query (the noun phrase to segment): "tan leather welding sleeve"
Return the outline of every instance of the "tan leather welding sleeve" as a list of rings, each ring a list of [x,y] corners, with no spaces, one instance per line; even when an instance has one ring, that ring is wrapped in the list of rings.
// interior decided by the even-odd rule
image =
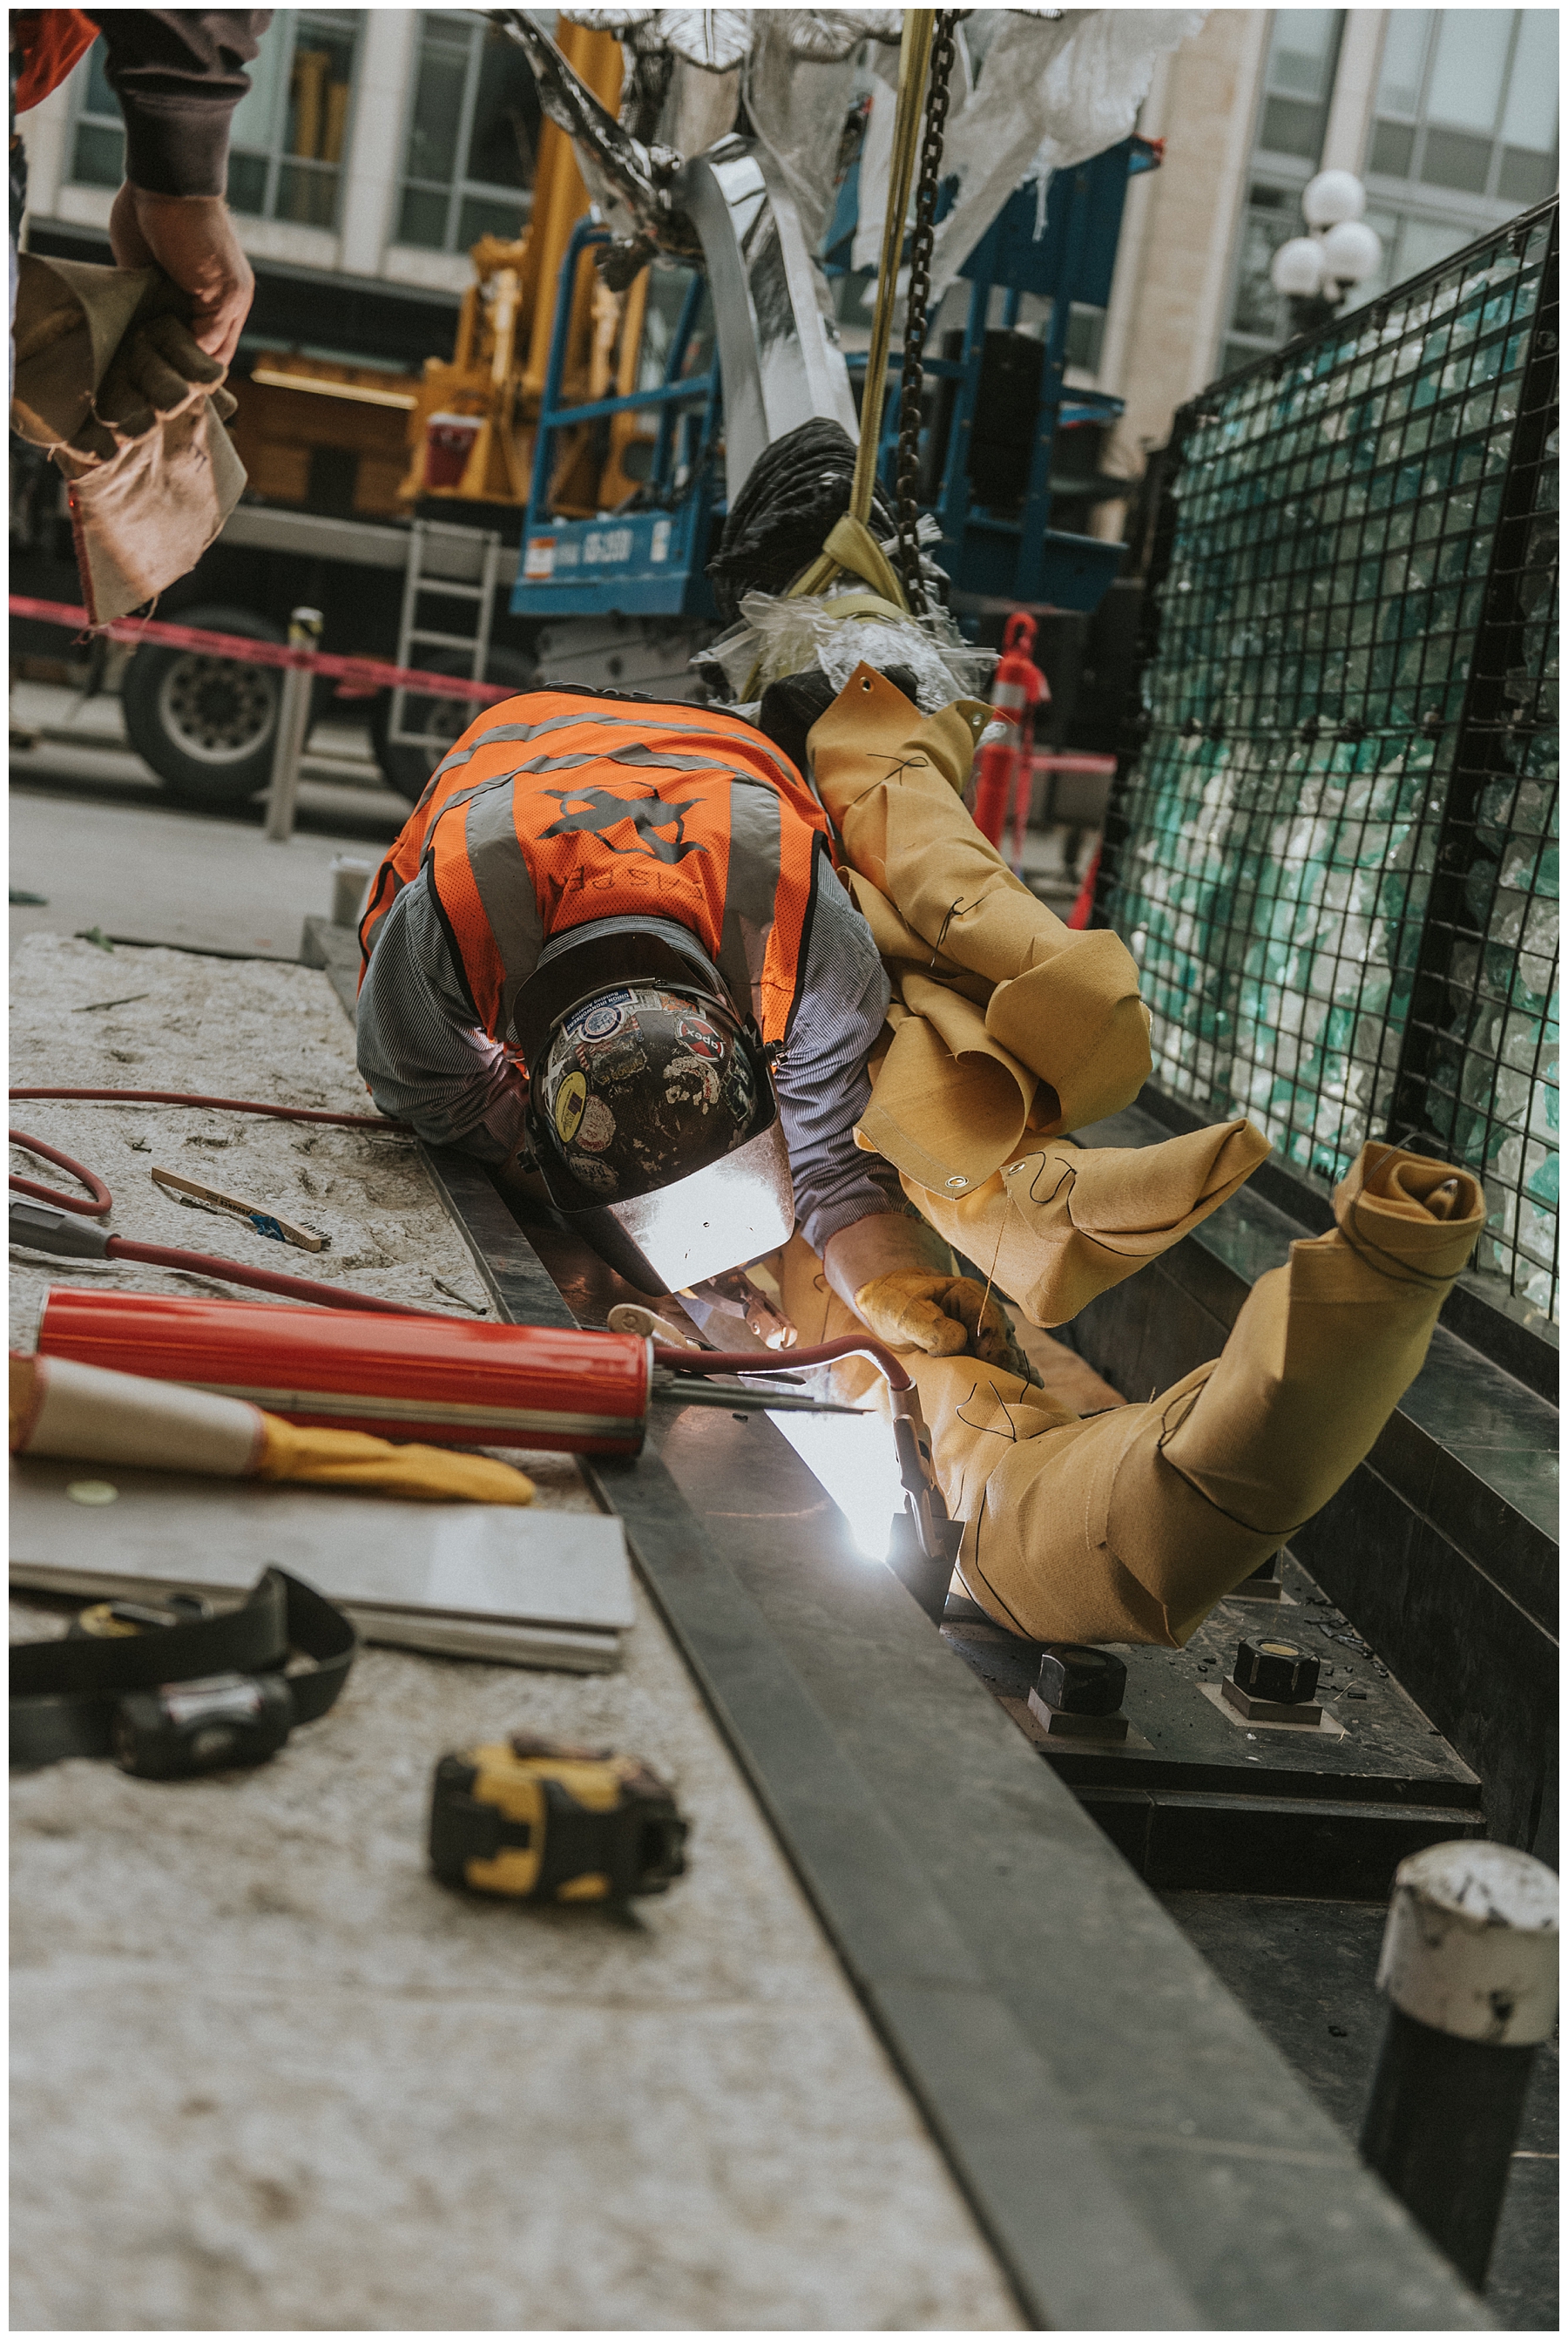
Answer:
[[[1082,1422],[1034,1427],[1022,1385],[968,1361],[945,1361],[946,1393],[928,1370],[919,1380],[948,1507],[967,1520],[958,1569],[969,1593],[1000,1621],[1030,1638],[1184,1644],[1206,1612],[1325,1504],[1365,1458],[1423,1363],[1438,1313],[1485,1219],[1480,1187],[1468,1173],[1372,1145],[1335,1194],[1335,1230],[1293,1245],[1288,1264],[1258,1279],[1217,1361],[1198,1367],[1153,1402]],[[960,1389],[953,1367],[963,1363],[974,1386]]]
[[[1246,1120],[1237,1120],[1142,1148],[1082,1148],[1062,1140],[1016,1155],[980,1186],[959,1197],[921,1189],[905,1175],[904,1190],[927,1221],[1019,1304],[1030,1322],[1042,1327],[1066,1324],[1091,1301],[1179,1242],[1235,1193],[1270,1152],[1267,1141]]]
[[[978,829],[961,800],[984,709],[966,700],[926,719],[885,679],[863,663],[809,734],[809,750],[817,792],[836,825],[849,867],[887,898],[902,927],[918,938],[922,958],[934,952],[992,987],[983,1004],[987,1033],[1051,1090],[1035,1125],[1051,1135],[1104,1116],[1129,1104],[1150,1070],[1147,1012],[1139,996],[1136,966],[1122,942],[1107,931],[1074,933],[1042,905]]]

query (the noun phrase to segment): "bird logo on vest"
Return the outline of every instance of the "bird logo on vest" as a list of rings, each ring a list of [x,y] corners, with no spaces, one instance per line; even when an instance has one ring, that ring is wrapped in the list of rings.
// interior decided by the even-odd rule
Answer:
[[[656,795],[627,798],[600,787],[542,790],[563,807],[561,818],[541,833],[541,841],[576,833],[596,835],[610,851],[620,855],[647,854],[665,864],[677,864],[692,852],[710,849],[701,841],[684,838],[684,814],[697,808],[700,798],[668,804]],[[630,821],[637,831],[638,843],[623,848],[611,845],[606,833],[622,821]],[[668,840],[655,832],[673,827],[675,836]]]

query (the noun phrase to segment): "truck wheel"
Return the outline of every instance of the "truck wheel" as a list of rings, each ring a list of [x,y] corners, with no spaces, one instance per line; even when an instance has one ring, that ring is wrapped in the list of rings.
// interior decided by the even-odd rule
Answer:
[[[134,651],[122,686],[123,716],[131,744],[180,801],[213,812],[240,809],[269,784],[283,670],[192,651],[145,644]],[[216,606],[180,610],[179,623],[257,640],[283,642],[285,630],[245,610]]]
[[[461,735],[482,709],[472,699],[409,694],[404,702],[402,729],[428,734],[441,744],[435,748],[393,741],[388,737],[392,693],[382,692],[373,703],[369,721],[375,759],[390,786],[416,804],[442,753]],[[498,646],[489,651],[484,679],[521,692],[535,687],[539,671],[532,660],[517,651]],[[447,650],[425,661],[425,671],[467,675],[472,664],[459,652]]]

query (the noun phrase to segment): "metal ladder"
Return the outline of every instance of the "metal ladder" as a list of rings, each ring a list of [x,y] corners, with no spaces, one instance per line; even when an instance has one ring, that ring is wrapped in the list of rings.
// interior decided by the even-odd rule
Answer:
[[[495,595],[501,556],[501,533],[415,520],[412,524],[395,662],[402,668],[418,669],[422,662],[415,649],[433,647],[460,650],[469,657],[471,679],[483,679],[489,655]],[[450,737],[404,728],[408,697],[424,696],[401,685],[392,691],[387,738],[395,744],[423,747],[438,759],[451,744]],[[459,634],[420,623],[420,602],[424,596],[472,604],[477,623],[473,634]]]

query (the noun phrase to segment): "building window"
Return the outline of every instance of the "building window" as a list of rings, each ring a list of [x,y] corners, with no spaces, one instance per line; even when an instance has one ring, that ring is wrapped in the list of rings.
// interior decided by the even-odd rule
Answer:
[[[469,14],[429,12],[421,16],[418,70],[405,145],[403,185],[397,239],[401,243],[443,252],[463,252],[485,233],[516,239],[529,216],[541,120],[533,77],[521,48],[483,18]]]
[[[1259,152],[1291,158],[1315,167],[1322,150],[1345,12],[1292,10],[1275,12],[1265,80],[1264,102],[1257,143]]]
[[[231,129],[227,199],[235,213],[331,229],[335,226],[361,12],[283,12],[276,14],[248,71],[252,88],[234,111]],[[124,176],[124,129],[119,109],[104,74],[105,49],[100,40],[91,51],[75,126],[72,174],[74,183],[118,187]]]
[[[1283,243],[1305,232],[1300,208],[1301,193],[1319,166],[1338,58],[1345,11],[1281,10],[1274,15],[1245,208],[1240,223],[1230,318],[1219,367],[1224,373],[1283,342],[1288,329],[1287,306],[1271,285],[1269,273],[1274,253]]]
[[[86,80],[79,100],[70,176],[74,183],[118,189],[124,177],[124,134],[120,109],[104,74],[106,49],[101,38],[93,45],[86,62]]]
[[[235,213],[330,229],[335,227],[361,12],[279,12],[250,71],[252,89],[235,110],[231,131],[228,199]]]
[[[1390,10],[1367,164],[1369,179],[1394,180],[1517,210],[1545,199],[1555,186],[1558,111],[1557,13],[1553,10],[1444,9]],[[1467,215],[1472,233],[1480,233],[1492,220]]]

